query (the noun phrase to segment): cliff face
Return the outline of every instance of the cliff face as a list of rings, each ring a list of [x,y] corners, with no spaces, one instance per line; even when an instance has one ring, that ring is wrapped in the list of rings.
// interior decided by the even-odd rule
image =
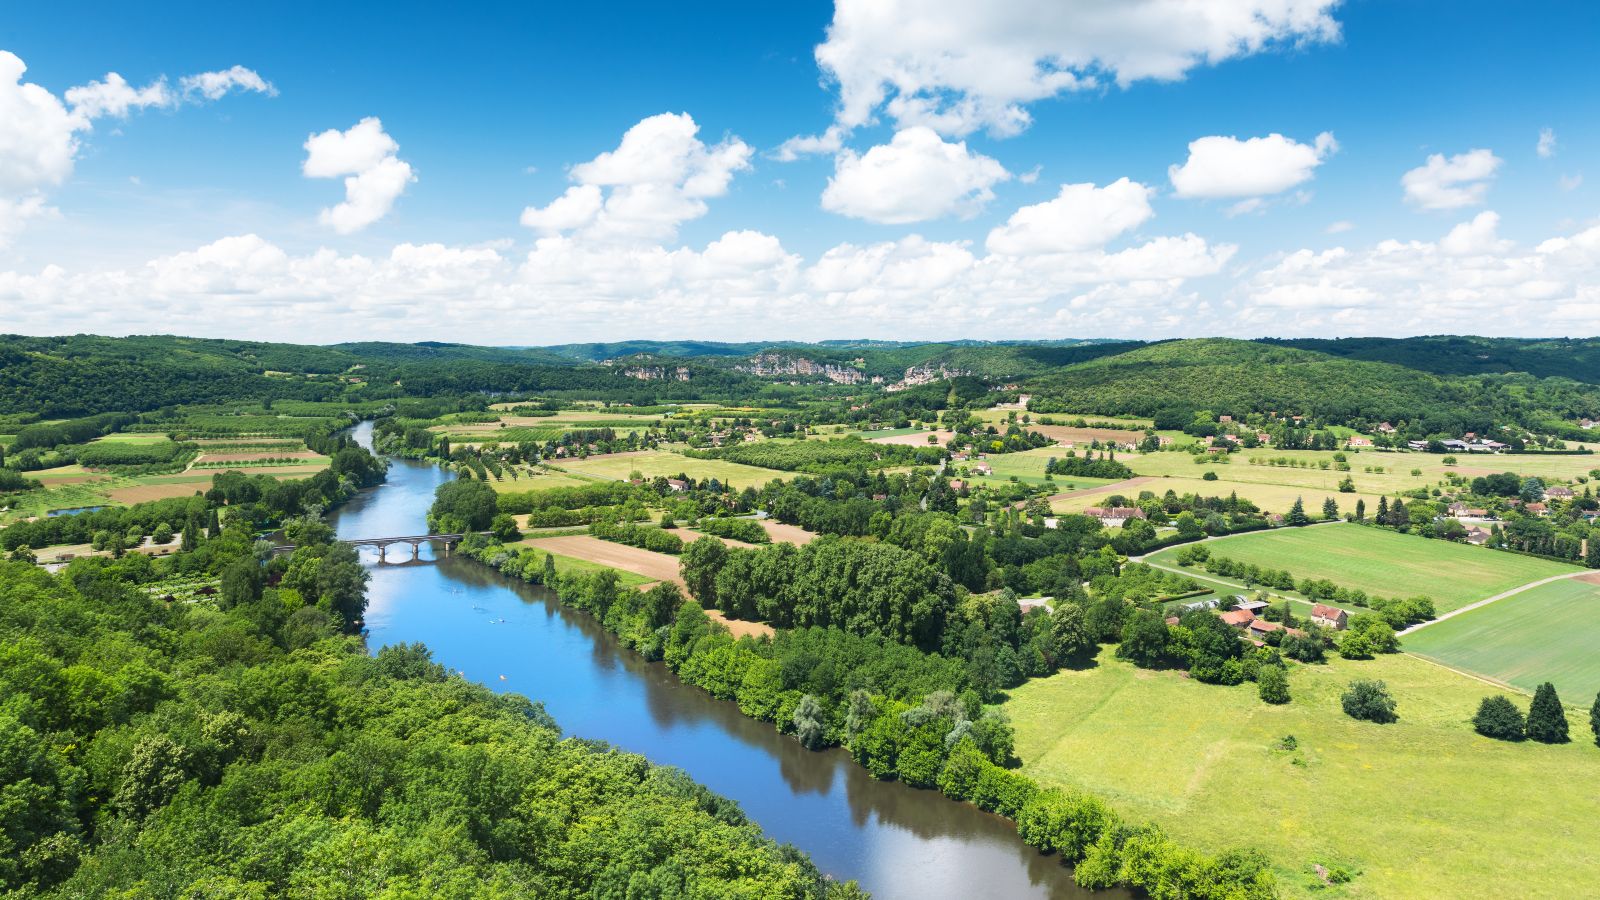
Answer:
[[[860,371],[852,367],[829,363],[819,363],[807,358],[774,353],[755,354],[748,362],[735,367],[737,371],[758,376],[788,376],[825,377],[832,382],[840,384],[858,384],[866,381],[867,377]]]
[[[690,370],[686,367],[650,366],[633,366],[622,370],[622,374],[629,377],[647,381],[658,380],[670,380],[686,382],[691,379]]]
[[[927,364],[908,368],[900,381],[887,387],[887,391],[896,391],[941,380],[972,375],[973,373],[964,369],[947,367],[943,364]]]

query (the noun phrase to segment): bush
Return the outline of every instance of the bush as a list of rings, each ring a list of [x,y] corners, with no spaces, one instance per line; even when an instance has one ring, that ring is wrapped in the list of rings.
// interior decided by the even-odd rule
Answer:
[[[1389,723],[1397,720],[1396,703],[1388,693],[1386,685],[1383,681],[1366,680],[1354,680],[1343,694],[1341,700],[1344,712],[1353,718],[1380,723]]]
[[[1268,665],[1261,668],[1258,675],[1258,691],[1261,699],[1270,704],[1283,704],[1289,702],[1290,696],[1287,674],[1285,669],[1281,666],[1275,665]]]
[[[703,533],[754,544],[763,544],[770,543],[770,537],[762,526],[755,520],[746,518],[706,518],[700,520],[697,527]]]
[[[1484,736],[1501,740],[1519,741],[1524,738],[1525,723],[1523,715],[1510,699],[1502,695],[1483,698],[1473,721],[1476,731]]]

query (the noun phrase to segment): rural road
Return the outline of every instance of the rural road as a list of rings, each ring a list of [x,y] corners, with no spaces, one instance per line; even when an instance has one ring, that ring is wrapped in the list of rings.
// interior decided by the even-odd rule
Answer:
[[[1553,582],[1569,579],[1595,575],[1594,571],[1579,571],[1550,577],[1528,583],[1479,601],[1472,603],[1429,620],[1408,627],[1398,632],[1400,636],[1410,634],[1427,627],[1489,604]]]

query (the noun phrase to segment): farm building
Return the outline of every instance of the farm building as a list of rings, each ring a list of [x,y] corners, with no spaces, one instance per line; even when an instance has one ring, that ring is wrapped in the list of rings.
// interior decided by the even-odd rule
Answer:
[[[1469,543],[1480,546],[1486,544],[1492,536],[1492,532],[1479,526],[1475,526],[1467,530],[1465,540]]]
[[[1146,518],[1145,514],[1142,509],[1131,507],[1089,507],[1084,510],[1083,514],[1100,520],[1104,527],[1120,527],[1126,524],[1130,519],[1142,519]]]
[[[1575,495],[1574,491],[1570,488],[1563,486],[1555,486],[1547,489],[1545,493],[1548,499],[1557,500],[1571,500]]]
[[[1220,618],[1227,624],[1241,629],[1248,628],[1251,622],[1255,620],[1255,615],[1251,612],[1247,610],[1235,610],[1221,614]]]
[[[1348,613],[1342,609],[1324,604],[1316,604],[1313,608],[1311,618],[1314,624],[1337,630],[1342,630],[1346,628],[1348,623]]]

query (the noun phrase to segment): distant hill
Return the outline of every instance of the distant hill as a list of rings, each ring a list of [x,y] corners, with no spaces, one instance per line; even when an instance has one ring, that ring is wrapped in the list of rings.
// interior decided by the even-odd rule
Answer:
[[[1530,377],[1517,380],[1438,374],[1392,363],[1351,359],[1276,343],[1223,339],[1194,339],[1151,345],[1062,368],[1029,380],[1024,387],[1035,395],[1034,408],[1108,415],[1118,413],[1181,418],[1200,410],[1233,415],[1272,412],[1307,415],[1338,422],[1407,421],[1425,423],[1425,430],[1456,433],[1511,423],[1548,425],[1586,415],[1600,415],[1596,392]]]
[[[1600,338],[1574,339],[1527,339],[1454,336],[1425,336],[1409,338],[1269,339],[1262,342],[1315,351],[1344,358],[1391,363],[1438,374],[1496,374],[1525,373],[1540,377],[1561,377],[1600,385]]]

